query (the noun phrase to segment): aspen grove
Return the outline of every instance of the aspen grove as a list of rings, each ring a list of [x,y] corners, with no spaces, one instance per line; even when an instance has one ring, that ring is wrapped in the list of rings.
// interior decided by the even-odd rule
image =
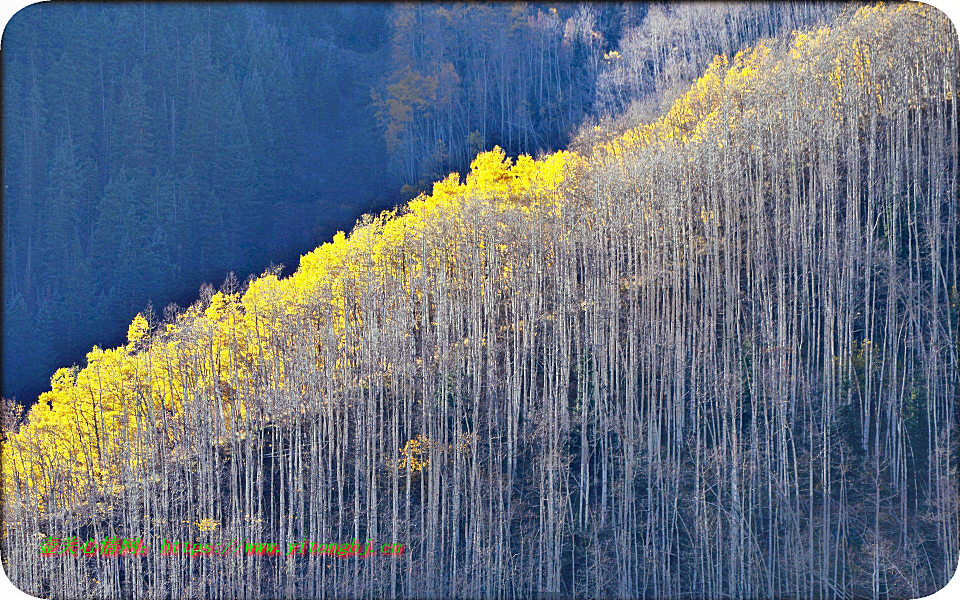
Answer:
[[[659,119],[624,131],[591,127],[589,148],[511,159],[500,149],[478,154],[465,178],[455,173],[396,210],[360,219],[353,230],[303,256],[295,273],[282,279],[275,270],[242,284],[231,278],[183,312],[135,318],[125,347],[91,350],[83,367],[62,368],[28,415],[10,408],[4,416],[2,552],[6,574],[25,593],[54,598],[515,598],[551,592],[570,598],[902,598],[928,595],[947,584],[958,563],[958,131],[958,36],[947,18],[927,5],[896,4],[842,11],[830,26],[755,43],[734,56],[720,55]],[[217,544],[229,541],[369,540],[404,545],[402,556],[380,561],[331,557],[163,557],[162,538]],[[151,551],[139,556],[41,555],[37,548],[48,537],[105,538],[142,538]]]

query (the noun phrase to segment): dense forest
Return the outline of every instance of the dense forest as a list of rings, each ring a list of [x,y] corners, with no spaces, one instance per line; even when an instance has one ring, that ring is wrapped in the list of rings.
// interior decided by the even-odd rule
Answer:
[[[218,291],[207,285],[189,308],[135,314],[117,348],[92,347],[82,364],[58,369],[33,408],[5,401],[3,427],[4,569],[21,590],[43,597],[232,598],[557,597],[580,598],[919,598],[944,586],[956,570],[960,548],[958,478],[960,139],[958,37],[947,17],[926,5],[877,5],[836,8],[697,6],[683,8],[557,7],[555,37],[504,45],[523,61],[488,54],[481,27],[462,27],[461,7],[400,5],[383,14],[382,60],[410,67],[383,71],[367,104],[384,150],[381,163],[416,196],[398,207],[367,216],[304,256],[291,276],[272,265],[246,281],[229,275]],[[103,210],[74,222],[93,230],[74,234],[78,248],[98,248],[98,220],[129,218],[117,231],[138,231],[163,203],[132,192],[167,165],[174,190],[185,176],[205,181],[204,208],[221,219],[206,227],[183,262],[206,261],[206,247],[242,252],[250,230],[265,238],[265,214],[283,216],[221,165],[238,137],[213,133],[217,119],[200,118],[176,131],[177,149],[204,131],[222,146],[191,142],[213,157],[205,176],[191,175],[189,150],[137,149],[136,136],[112,153],[93,145],[88,185],[97,185],[100,161],[120,161],[118,173],[103,182]],[[290,544],[355,540],[405,544],[403,555],[386,560],[286,554]],[[285,555],[162,556],[163,539],[219,544],[233,540],[280,543]],[[50,539],[140,538],[151,551],[131,557],[37,550]],[[66,180],[50,170],[16,172],[16,186],[38,185],[69,203]],[[519,36],[554,14],[550,9],[496,4],[494,11],[528,10],[524,26],[490,31]],[[81,164],[78,126],[71,120],[54,156]],[[469,169],[447,175],[419,194],[423,175],[470,158]],[[251,138],[241,87],[229,119]],[[442,56],[488,66],[487,80],[454,64],[454,79]],[[142,65],[120,77],[130,87],[153,76]],[[524,98],[546,103],[505,116],[496,105],[523,105]],[[284,29],[295,37],[309,22],[293,14]],[[829,14],[830,24],[803,27],[791,23]],[[46,268],[22,236],[31,269]],[[607,26],[623,35],[591,43]],[[164,107],[162,89],[141,94]],[[44,140],[25,135],[24,153]],[[659,52],[673,42],[686,56]],[[360,156],[353,168],[373,172]]]
[[[203,281],[221,281],[231,269],[243,277],[275,263],[293,263],[300,252],[348,225],[382,195],[390,181],[379,175],[387,156],[378,150],[379,134],[366,100],[378,74],[369,55],[381,52],[388,36],[385,6],[296,6],[316,27],[310,32],[287,27],[283,21],[299,18],[292,11],[235,4],[34,4],[16,15],[4,31],[3,56],[4,280],[3,395],[33,402],[57,367],[78,362],[90,346],[120,344],[128,321],[152,300],[158,313],[170,302],[190,303]],[[332,35],[334,28],[344,37],[368,40],[366,47]],[[359,155],[368,162],[361,178],[355,163]]]
[[[203,282],[220,282],[232,270],[241,281],[273,265],[295,265],[299,254],[351,226],[359,214],[387,209],[429,187],[449,171],[463,171],[478,152],[498,145],[514,156],[564,148],[581,122],[617,113],[634,101],[660,98],[660,89],[692,81],[716,53],[731,52],[759,37],[813,23],[837,8],[806,3],[778,7],[734,3],[720,7],[625,4],[570,5],[496,4],[120,4],[70,3],[28,6],[9,23],[3,37],[3,396],[32,405],[59,366],[81,363],[87,348],[120,345],[129,319],[148,308],[159,315],[170,303],[190,304]],[[650,44],[682,45],[685,53],[665,55]]]

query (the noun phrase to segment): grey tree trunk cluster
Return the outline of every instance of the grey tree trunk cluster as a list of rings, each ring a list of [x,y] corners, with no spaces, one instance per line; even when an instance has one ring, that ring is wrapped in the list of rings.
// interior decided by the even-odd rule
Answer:
[[[571,598],[895,598],[924,596],[947,584],[958,561],[958,191],[958,38],[946,18],[926,6],[906,5],[865,9],[819,31],[761,44],[695,84],[642,144],[622,138],[571,159],[557,199],[473,192],[388,238],[389,220],[362,221],[343,245],[348,256],[313,287],[293,290],[266,276],[256,306],[225,295],[205,299],[177,322],[178,350],[154,351],[167,340],[161,330],[142,342],[140,368],[120,377],[137,423],[128,439],[92,441],[89,452],[108,454],[117,443],[137,462],[122,461],[113,480],[91,473],[81,502],[66,502],[78,476],[62,474],[46,438],[8,432],[4,453],[54,484],[40,487],[13,474],[5,480],[3,554],[6,572],[23,591],[47,597],[157,598],[516,598],[552,593]],[[162,538],[209,543],[234,540],[288,544],[305,541],[405,544],[400,557],[359,559],[324,556],[161,556]],[[37,548],[46,537],[142,537],[151,551],[140,557],[43,556]],[[158,408],[151,399],[176,387],[190,392]],[[226,315],[215,330],[200,315],[214,309]],[[256,322],[253,335],[236,323],[241,317]]]

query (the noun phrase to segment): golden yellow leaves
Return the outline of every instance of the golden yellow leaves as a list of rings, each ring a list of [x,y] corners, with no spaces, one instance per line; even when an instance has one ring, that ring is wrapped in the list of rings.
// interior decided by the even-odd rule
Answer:
[[[272,313],[282,299],[282,294],[277,277],[273,274],[266,274],[251,282],[241,301],[246,315],[264,315]]]
[[[228,311],[230,298],[221,292],[218,292],[212,296],[209,305],[203,315],[211,322],[218,322]]]
[[[127,337],[129,344],[135,344],[145,337],[149,330],[149,325],[145,318],[139,312],[128,327]]]
[[[456,444],[438,444],[433,442],[423,434],[419,434],[414,438],[408,441],[400,451],[400,457],[397,463],[397,470],[402,473],[407,471],[408,467],[411,474],[421,472],[429,467],[429,455],[432,447],[435,454],[439,454],[453,452],[455,447],[457,452],[462,453],[468,452],[478,439],[477,433],[469,432],[462,435]]]
[[[462,195],[462,192],[459,173],[453,172],[448,175],[445,179],[434,183],[432,196],[435,202],[450,201]]]
[[[496,147],[491,151],[482,153],[478,155],[471,164],[471,171],[467,177],[466,184],[467,190],[474,192],[481,195],[485,194],[501,197],[509,193],[509,188],[513,178],[510,171],[511,161],[500,147]]]
[[[204,532],[212,532],[216,530],[219,526],[219,522],[213,519],[209,518],[204,518],[199,521],[192,523],[198,527],[199,531]]]
[[[793,40],[790,50],[790,56],[795,59],[805,62],[809,62],[813,54],[817,52],[824,39],[831,31],[830,27],[823,26],[815,31],[807,32],[799,32],[795,31]],[[799,66],[801,70],[805,69],[802,63]]]
[[[67,389],[73,387],[75,383],[75,376],[73,370],[68,368],[59,368],[51,378],[51,389],[54,394],[61,393]]]
[[[871,93],[871,79],[870,75],[871,59],[867,45],[859,38],[855,38],[851,41],[844,39],[840,39],[833,61],[834,66],[828,77],[836,92],[834,103],[835,114],[839,117],[840,106],[846,101],[851,101],[856,98],[858,90],[866,93],[867,97],[877,97],[880,106],[879,94]]]
[[[748,93],[752,91],[759,75],[769,58],[771,50],[767,45],[760,43],[751,50],[739,52],[735,57],[732,65],[724,79],[724,86],[728,92]]]
[[[663,132],[668,138],[682,137],[692,132],[695,128],[698,121],[711,112],[719,103],[723,93],[725,84],[728,80],[724,78],[723,73],[729,64],[726,56],[721,55],[715,57],[701,78],[694,83],[686,94],[677,100],[662,120],[662,125],[667,130]],[[730,71],[736,71],[736,67]]]
[[[437,218],[460,225],[460,207],[467,198],[484,198],[494,200],[492,206],[497,210],[528,207],[546,202],[552,205],[559,201],[561,188],[574,157],[574,153],[558,151],[537,161],[528,155],[520,155],[514,163],[499,146],[490,151],[478,154],[465,181],[461,183],[459,174],[453,173],[443,180],[434,184],[432,197],[422,194],[409,202],[407,214],[397,219],[396,228],[408,232],[421,233],[427,221]]]
[[[398,470],[402,472],[408,469],[412,473],[416,473],[421,471],[428,467],[429,463],[428,455],[430,444],[429,438],[421,434],[408,441],[400,451],[401,456],[397,465]]]
[[[855,88],[882,108],[884,99],[880,93],[872,54],[886,36],[906,27],[904,16],[898,21],[889,16],[894,13],[909,12],[923,15],[928,12],[921,4],[905,3],[889,9],[881,5],[860,8],[852,19],[852,27],[840,34],[827,25],[808,32],[794,32],[787,58],[773,60],[770,45],[760,41],[753,49],[741,51],[731,62],[723,55],[715,57],[704,73],[671,107],[660,119],[634,128],[607,142],[595,145],[589,158],[596,164],[624,160],[626,154],[647,148],[667,150],[681,145],[712,140],[722,148],[724,143],[719,127],[728,125],[732,131],[753,109],[748,106],[757,102],[755,94],[762,86],[767,97],[783,91],[764,82],[775,78],[786,62],[792,62],[789,70],[808,81],[794,85],[795,89],[811,90],[800,99],[808,110],[823,111],[826,98],[816,96],[817,90],[825,89],[826,79],[832,86],[834,109],[837,115],[840,102],[850,102]],[[869,41],[850,34],[851,30],[868,32]],[[932,29],[922,26],[921,31]]]
[[[5,443],[5,451],[14,448],[4,466],[5,485],[17,487],[24,501],[37,503],[52,490],[53,477],[43,466],[53,461],[57,466],[56,480],[69,482],[70,496],[61,493],[58,502],[73,502],[89,487],[112,491],[123,470],[145,468],[150,455],[137,452],[140,435],[153,428],[166,447],[177,448],[187,430],[183,423],[199,389],[204,399],[218,402],[215,412],[225,430],[249,413],[257,397],[247,396],[248,382],[259,365],[276,359],[290,335],[302,335],[303,330],[333,334],[338,364],[347,363],[359,351],[357,344],[347,344],[349,328],[361,325],[360,301],[371,282],[396,281],[407,302],[429,302],[414,284],[426,270],[436,274],[459,259],[461,246],[484,252],[508,252],[497,245],[485,245],[472,229],[475,210],[528,212],[541,204],[558,214],[571,165],[580,159],[575,153],[557,152],[539,160],[523,155],[513,162],[500,147],[477,156],[464,182],[456,172],[434,185],[432,196],[420,195],[399,215],[395,210],[361,221],[349,236],[339,231],[332,241],[303,256],[297,271],[284,280],[269,272],[252,282],[243,294],[220,292],[182,312],[150,339],[150,324],[142,314],[133,319],[128,330],[128,345],[113,350],[91,349],[84,369],[60,369],[51,381],[51,389],[31,411],[27,423]],[[402,460],[416,471],[426,467],[430,442],[423,438],[411,441]],[[274,371],[271,386],[284,387],[285,373]],[[457,446],[462,449],[471,444],[466,437]],[[300,329],[291,332],[291,317]],[[446,231],[442,241],[434,234]]]
[[[751,53],[738,53],[731,68],[726,55],[717,55],[700,78],[692,84],[688,91],[676,101],[660,119],[627,131],[617,138],[593,148],[592,161],[602,163],[610,159],[623,160],[624,152],[646,147],[652,144],[662,147],[701,141],[707,130],[713,128],[718,122],[717,110],[724,98],[746,91],[756,70],[770,50],[761,45]]]

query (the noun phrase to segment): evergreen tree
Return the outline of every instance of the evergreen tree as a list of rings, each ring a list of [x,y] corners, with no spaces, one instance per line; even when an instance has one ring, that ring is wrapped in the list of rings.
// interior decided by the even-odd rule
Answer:
[[[270,216],[263,214],[258,203],[262,200],[255,186],[258,182],[256,169],[251,154],[251,147],[241,104],[238,100],[233,102],[229,118],[222,122],[222,128],[218,136],[220,143],[217,168],[214,172],[217,185],[217,196],[222,202],[226,220],[228,251],[230,256],[242,264],[246,263],[246,254],[239,251],[238,240],[242,234],[241,228],[248,228],[251,241],[260,241],[265,230],[263,224]]]
[[[9,281],[9,275],[4,273],[4,292],[2,338],[3,355],[2,382],[3,390],[14,389],[40,374],[37,368],[37,352],[38,336],[34,329],[35,322],[22,293],[12,291]],[[22,400],[25,404],[29,399],[24,397]]]
[[[176,279],[176,268],[171,253],[166,232],[163,225],[157,224],[150,237],[149,242],[145,249],[141,282],[138,287],[149,300],[163,298],[164,291],[171,281]]]
[[[277,147],[272,118],[266,100],[262,79],[256,67],[251,66],[244,80],[242,89],[243,109],[251,147],[258,158],[256,166],[258,180],[265,197],[273,195],[277,190],[277,183],[280,167],[277,161]]]
[[[111,162],[113,169],[124,168],[132,176],[149,174],[154,160],[154,146],[156,137],[154,123],[154,113],[147,105],[146,93],[141,66],[137,62],[126,76],[123,86],[122,98],[118,107],[111,137]]]
[[[78,208],[81,202],[81,178],[74,151],[73,140],[69,133],[58,142],[49,172],[44,204],[41,208],[39,256],[43,259],[39,266],[51,277],[58,280],[67,274],[69,253],[73,240],[79,233],[78,220]]]
[[[117,175],[108,182],[98,205],[97,214],[90,246],[90,255],[93,259],[94,270],[97,280],[101,286],[107,287],[117,279],[114,274],[121,265],[132,258],[123,254],[121,241],[129,225],[130,206],[134,203],[129,181],[125,170],[121,169]]]
[[[79,235],[75,235],[68,261],[70,268],[69,273],[64,277],[63,306],[65,346],[68,350],[67,355],[72,358],[82,355],[87,345],[87,338],[94,312],[96,291],[94,271],[80,244]]]
[[[208,193],[211,188],[209,169],[218,147],[217,134],[224,112],[222,76],[214,70],[205,40],[199,34],[190,44],[186,60],[188,67],[186,86],[187,90],[187,104],[184,111],[181,143],[178,147],[178,162],[182,168],[192,167],[198,176],[204,194]]]
[[[227,238],[227,230],[221,203],[218,199],[215,192],[211,191],[207,197],[206,201],[201,204],[197,221],[200,227],[197,236],[199,247],[198,263],[200,267],[201,276],[208,279],[214,274],[226,269],[229,259],[226,251],[228,247]]]
[[[62,336],[62,331],[59,327],[56,310],[60,302],[57,294],[47,288],[39,297],[33,325],[34,332],[32,336],[35,353],[33,357],[40,373],[53,373],[55,369],[61,365],[63,347],[59,342]]]
[[[30,89],[26,104],[26,131],[24,132],[27,142],[24,165],[26,185],[23,190],[24,197],[32,199],[33,207],[29,220],[29,230],[36,228],[43,213],[42,208],[42,201],[45,185],[47,166],[46,140],[47,124],[47,107],[35,78],[33,84]]]

